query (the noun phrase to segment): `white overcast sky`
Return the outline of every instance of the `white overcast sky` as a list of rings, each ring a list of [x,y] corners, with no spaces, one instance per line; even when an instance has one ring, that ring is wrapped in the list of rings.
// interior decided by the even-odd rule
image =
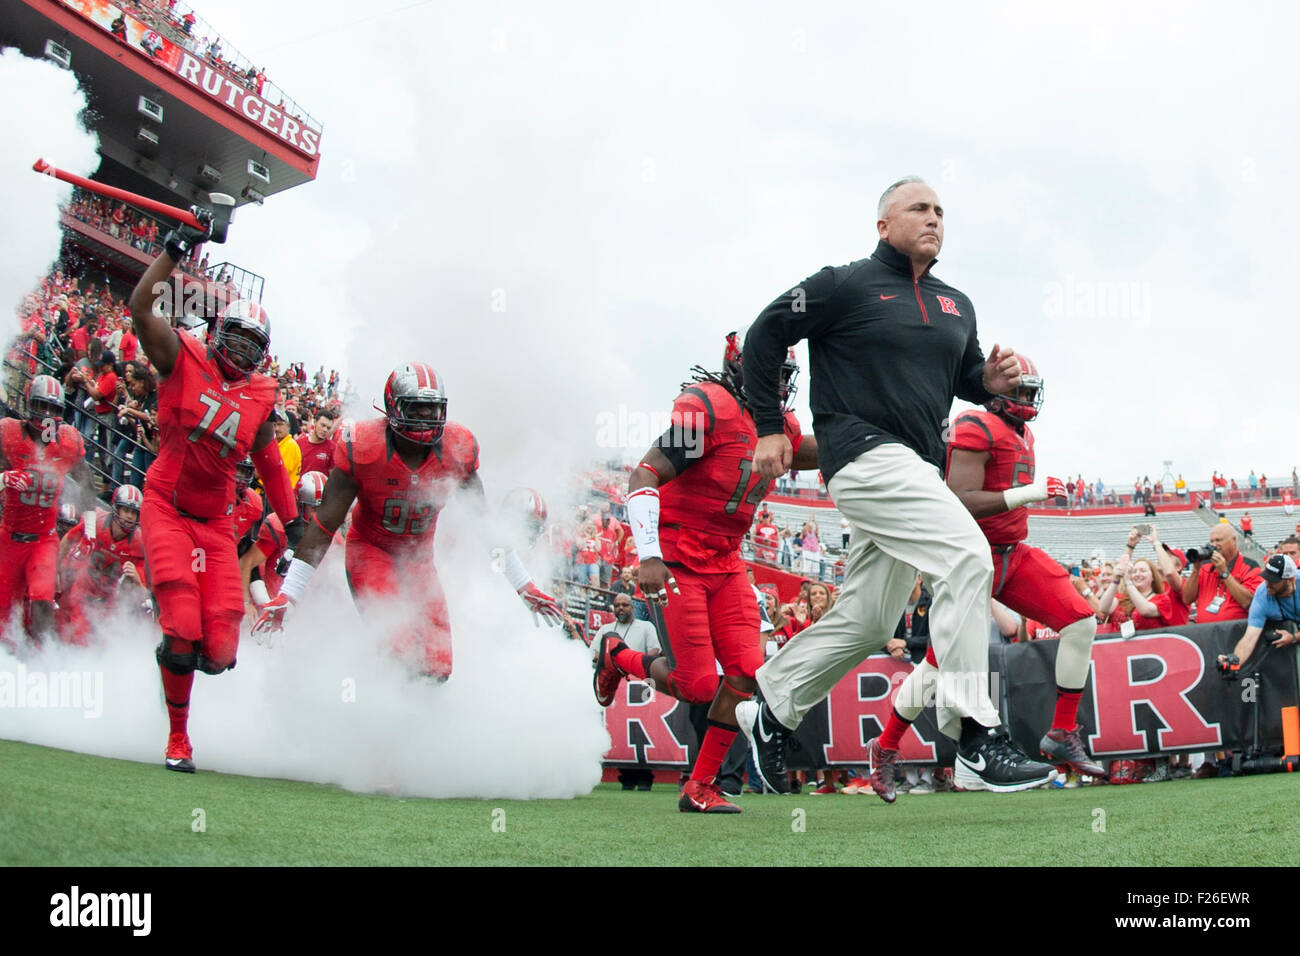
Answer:
[[[206,0],[198,11],[326,126],[318,181],[241,212],[226,255],[265,276],[279,356],[343,367],[369,398],[400,360],[429,360],[448,380],[452,416],[479,432],[485,459],[542,488],[541,471],[595,449],[600,415],[630,423],[667,409],[690,364],[719,365],[723,333],[748,323],[767,302],[822,266],[866,257],[876,245],[875,202],[884,185],[906,174],[926,176],[946,208],[946,243],[935,273],[973,298],[983,345],[1008,344],[1035,358],[1047,380],[1047,404],[1036,428],[1040,471],[1130,485],[1136,474],[1160,475],[1164,459],[1196,483],[1218,469],[1243,480],[1251,468],[1280,480],[1300,458],[1292,430],[1296,356],[1293,225],[1300,200],[1295,116],[1297,7],[1198,3],[992,4],[571,4]]]

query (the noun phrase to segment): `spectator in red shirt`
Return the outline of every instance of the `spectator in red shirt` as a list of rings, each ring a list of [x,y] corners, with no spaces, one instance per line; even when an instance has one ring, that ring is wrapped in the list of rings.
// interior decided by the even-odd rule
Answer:
[[[1253,537],[1253,521],[1248,510],[1243,515],[1240,522],[1241,529],[1243,536],[1249,537]]]
[[[1197,563],[1196,572],[1184,581],[1182,589],[1183,603],[1190,605],[1195,601],[1197,608],[1197,623],[1241,619],[1246,617],[1255,591],[1262,580],[1258,565],[1239,554],[1235,530],[1227,523],[1220,523],[1210,530],[1210,543],[1214,548],[1209,559],[1201,558]]]
[[[132,321],[128,318],[122,320],[122,333],[119,343],[119,358],[123,363],[134,362],[136,358],[138,347],[138,339],[133,333]]]
[[[1139,558],[1130,565],[1125,554],[1116,570],[1116,580],[1102,597],[1100,604],[1101,612],[1108,615],[1117,603],[1126,620],[1130,620],[1137,630],[1174,626],[1176,612],[1163,575],[1148,558]]]
[[[297,443],[302,454],[302,474],[314,470],[328,475],[332,466],[336,440],[334,436],[339,418],[339,409],[332,407],[327,407],[318,413],[307,433],[296,438]]]

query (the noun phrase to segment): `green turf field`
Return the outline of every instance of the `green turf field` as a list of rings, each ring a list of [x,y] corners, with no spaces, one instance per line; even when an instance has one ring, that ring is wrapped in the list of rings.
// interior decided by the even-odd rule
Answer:
[[[166,772],[160,765],[143,765],[0,740],[0,864],[115,865],[738,865],[1292,865],[1300,856],[1300,828],[1290,826],[1300,780],[1287,775],[995,795],[985,793],[904,795],[891,807],[872,796],[741,796],[742,815],[708,817],[676,812],[676,789],[658,784],[651,793],[623,792],[612,783],[576,800],[535,802],[403,799],[353,794],[327,786],[201,772],[193,776]],[[201,809],[205,832],[195,832],[196,809]]]

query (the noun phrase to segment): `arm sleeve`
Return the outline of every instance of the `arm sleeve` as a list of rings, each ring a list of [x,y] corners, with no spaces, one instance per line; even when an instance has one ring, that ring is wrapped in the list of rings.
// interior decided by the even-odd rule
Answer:
[[[277,442],[273,440],[260,450],[252,451],[251,455],[269,501],[274,511],[285,525],[299,516],[289,474],[284,465]]]
[[[979,344],[976,328],[973,323],[972,329],[963,358],[959,378],[954,384],[954,393],[957,397],[974,404],[983,404],[995,397],[984,387],[983,380],[985,357]],[[974,316],[974,308],[968,300],[965,304],[971,310],[972,320]]]
[[[759,315],[751,325],[742,348],[745,392],[752,411],[759,437],[783,433],[784,426],[779,399],[780,369],[790,347],[805,338],[815,339],[825,331],[834,315],[833,301],[843,279],[842,270],[827,266],[772,302]]]
[[[653,443],[665,456],[679,475],[689,466],[704,456],[716,422],[716,411],[707,391],[703,387],[690,386],[675,401],[672,409],[669,428]]]

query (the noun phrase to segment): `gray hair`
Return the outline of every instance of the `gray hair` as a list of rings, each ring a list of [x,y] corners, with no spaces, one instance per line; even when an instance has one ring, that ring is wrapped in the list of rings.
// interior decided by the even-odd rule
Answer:
[[[918,183],[929,186],[924,179],[918,176],[907,176],[890,185],[882,194],[879,200],[877,210],[877,216],[879,220],[885,218],[885,213],[888,207],[890,198],[895,191],[900,187],[907,184]]]

